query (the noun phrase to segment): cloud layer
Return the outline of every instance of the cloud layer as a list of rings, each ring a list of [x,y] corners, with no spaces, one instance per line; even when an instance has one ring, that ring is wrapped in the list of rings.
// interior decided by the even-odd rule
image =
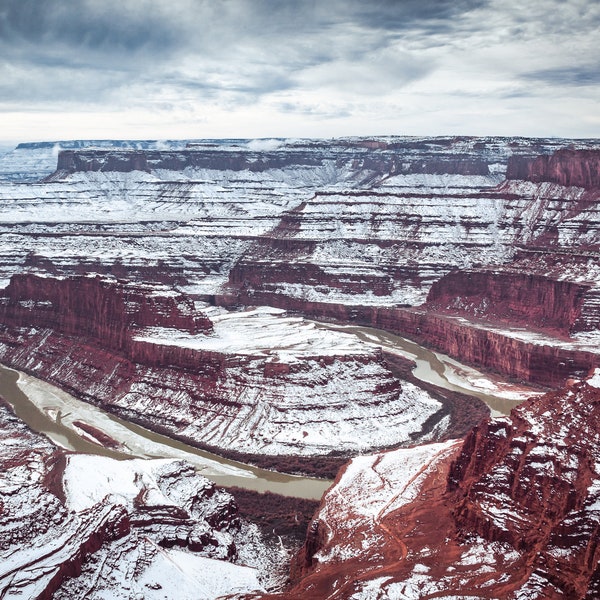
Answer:
[[[543,135],[600,136],[597,103],[600,73],[596,47],[600,39],[600,7],[595,0],[538,0],[528,4],[511,0],[218,0],[4,0],[0,5],[0,116],[5,122],[2,138],[15,140],[69,137],[180,137],[387,134],[505,133]]]

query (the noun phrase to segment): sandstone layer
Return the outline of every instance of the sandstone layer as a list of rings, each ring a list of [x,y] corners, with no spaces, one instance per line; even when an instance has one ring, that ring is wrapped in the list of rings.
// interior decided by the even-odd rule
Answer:
[[[59,275],[98,272],[137,281],[163,282],[210,301],[223,298],[234,304],[269,304],[286,308],[309,303],[379,308],[416,307],[427,301],[429,292],[443,295],[429,300],[424,310],[462,317],[461,327],[445,326],[462,332],[474,320],[492,330],[484,344],[503,347],[521,344],[520,355],[552,356],[564,336],[598,331],[600,296],[597,254],[600,237],[597,182],[594,175],[598,144],[593,141],[532,140],[521,138],[352,138],[330,141],[281,141],[273,149],[260,151],[251,143],[237,140],[170,145],[162,152],[149,142],[92,149],[72,147],[59,155],[60,167],[44,184],[0,186],[1,220],[0,272],[7,282],[12,273],[26,270]],[[512,376],[540,382],[540,369],[515,368],[493,351],[488,358],[473,350],[473,360]],[[549,383],[560,384],[591,366],[586,354],[557,358],[566,365]],[[541,350],[516,336],[507,323],[517,323],[553,339]],[[495,342],[499,328],[509,342]],[[463,348],[462,340],[456,339],[446,346]],[[43,148],[20,148],[20,152],[41,152]],[[432,346],[439,327],[432,323]],[[568,314],[560,314],[563,294]],[[481,339],[481,331],[464,337]],[[475,280],[482,286],[475,298]]]
[[[381,352],[362,345],[343,334],[320,330],[298,318],[291,319],[271,310],[236,313],[214,312],[213,320],[197,310],[189,297],[162,287],[119,282],[99,277],[56,278],[31,275],[15,276],[0,297],[0,360],[51,382],[81,398],[138,423],[196,445],[234,455],[308,456],[327,455],[342,456],[373,448],[408,443],[427,435],[444,414],[441,403],[424,391],[393,376]]]
[[[196,473],[190,465],[175,460],[135,461],[118,461],[110,458],[66,453],[52,445],[42,436],[35,434],[10,413],[2,401],[0,411],[0,591],[3,598],[37,598],[109,597],[123,600],[142,595],[146,598],[160,598],[163,589],[173,587],[172,568],[178,569],[178,598],[190,600],[200,594],[210,597],[233,592],[259,590],[274,584],[273,575],[280,560],[264,543],[256,527],[240,520],[233,497]]]
[[[375,189],[319,193],[282,217],[278,228],[259,238],[230,271],[229,284],[215,300],[220,303],[264,303],[310,314],[377,326],[409,337],[467,362],[542,385],[561,386],[571,377],[581,377],[598,364],[596,337],[600,322],[600,293],[597,254],[600,241],[597,182],[594,176],[598,150],[570,150],[539,158],[511,157],[506,181],[499,185],[475,188],[476,178],[437,181],[394,174]]]
[[[356,458],[341,472],[334,486],[327,492],[311,526],[303,553],[298,557],[294,571],[298,583],[283,598],[317,597],[361,600],[373,597],[398,597],[413,599],[456,597],[526,599],[590,599],[598,596],[599,551],[598,546],[600,472],[599,441],[600,378],[597,374],[591,379],[528,401],[512,411],[511,416],[486,421],[472,431],[463,443],[451,442]]]
[[[600,364],[600,221],[597,141],[478,138],[374,138],[287,142],[265,152],[244,141],[193,144],[160,152],[152,147],[69,150],[59,156],[58,169],[36,185],[0,185],[0,275],[8,285],[1,295],[0,358],[127,418],[200,445],[258,455],[311,457],[339,452],[346,455],[443,436],[444,410],[432,396],[395,377],[382,352],[356,347],[341,337],[325,337],[289,311],[346,323],[367,324],[404,335],[463,360],[515,378],[557,388],[570,380],[570,388],[526,403],[509,417],[482,423],[461,442],[422,446],[357,458],[345,468],[325,498],[294,569],[295,585],[286,597],[366,599],[379,596],[421,598],[471,594],[484,598],[594,598],[598,596],[598,383],[579,381]],[[114,548],[123,521],[151,506],[164,516],[182,518],[182,513],[146,483],[163,475],[140,468],[133,509],[93,513],[96,521],[73,534],[75,555],[99,555],[100,547]],[[7,469],[37,464],[26,450]],[[237,309],[229,312],[205,305],[203,314],[194,299]],[[62,519],[61,501],[47,497],[47,505]],[[75,277],[89,271],[110,277]],[[121,573],[109,556],[107,570]],[[72,586],[63,597],[80,593]]]
[[[552,182],[564,186],[575,186],[587,189],[600,189],[600,150],[586,150],[562,149],[549,156],[543,155],[532,159],[523,157],[511,157],[508,162],[506,177],[510,179],[517,179],[535,182]]]

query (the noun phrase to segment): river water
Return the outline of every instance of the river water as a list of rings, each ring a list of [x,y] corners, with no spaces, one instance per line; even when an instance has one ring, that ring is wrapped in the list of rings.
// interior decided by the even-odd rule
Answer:
[[[416,378],[436,385],[445,389],[474,396],[482,400],[490,409],[492,416],[506,415],[517,405],[529,396],[541,394],[539,390],[525,385],[508,382],[497,376],[483,373],[472,367],[462,364],[446,355],[430,350],[402,337],[385,331],[367,327],[348,325],[333,325],[314,322],[319,326],[354,335],[367,344],[404,357],[414,361],[417,365],[413,372]]]
[[[95,406],[79,400],[53,385],[0,365],[0,395],[9,402],[17,415],[35,431],[45,434],[54,442],[61,447],[78,452],[104,455],[119,459],[138,458],[169,458],[184,459],[193,464],[200,473],[222,486],[236,486],[258,491],[267,491],[300,498],[319,499],[332,482],[326,480],[288,475],[257,468],[206,452],[121,419]],[[91,425],[113,441],[114,450],[92,441],[93,433],[87,428],[81,430],[81,423]]]
[[[128,422],[85,402],[78,400],[57,387],[0,365],[0,393],[12,406],[16,414],[34,430],[45,434],[58,445],[72,451],[104,455],[120,459],[135,458],[171,458],[184,459],[195,465],[198,471],[221,486],[236,486],[258,491],[267,491],[302,498],[319,499],[332,482],[313,478],[292,476],[253,467],[206,452]],[[433,352],[401,337],[376,329],[352,326],[340,326],[318,323],[317,325],[354,335],[368,344],[381,347],[386,351],[398,353],[415,361],[417,366],[413,373],[418,378],[448,389],[477,396],[487,403],[493,414],[506,413],[527,395],[528,389],[501,382],[500,388],[486,376],[441,354]]]

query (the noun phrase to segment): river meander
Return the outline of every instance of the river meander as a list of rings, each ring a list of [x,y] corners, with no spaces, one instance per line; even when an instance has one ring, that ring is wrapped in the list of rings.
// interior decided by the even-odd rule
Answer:
[[[236,486],[258,491],[266,491],[302,498],[319,499],[332,482],[326,480],[288,475],[247,465],[206,452],[126,421],[95,406],[79,400],[53,385],[0,365],[0,393],[14,409],[15,413],[35,431],[45,434],[57,445],[72,451],[104,455],[119,459],[136,458],[169,458],[184,459],[193,464],[199,472],[222,486]],[[79,426],[82,423],[91,425],[116,443],[116,449],[110,449],[92,441],[93,436]]]
[[[288,475],[257,468],[209,453],[123,420],[95,406],[79,400],[57,387],[6,367],[0,366],[0,393],[11,405],[17,415],[35,431],[45,434],[58,445],[72,451],[110,456],[118,459],[137,458],[171,458],[184,459],[193,464],[198,471],[223,486],[236,486],[258,491],[268,491],[295,497],[319,499],[331,482],[319,479]],[[351,326],[340,326],[321,323],[317,325],[355,335],[364,342],[410,358],[416,362],[415,377],[448,389],[477,396],[486,402],[494,414],[506,413],[528,394],[529,389],[499,381],[493,382],[489,377],[446,356],[433,352],[399,336],[371,328]]]
[[[387,352],[398,354],[415,362],[417,367],[412,371],[416,378],[443,388],[477,397],[483,401],[490,409],[492,416],[504,415],[529,396],[540,394],[540,391],[524,384],[515,384],[488,373],[483,373],[472,367],[463,364],[441,353],[430,350],[400,336],[374,328],[350,325],[337,325],[316,323],[320,326],[355,335],[361,340],[369,345],[380,347]]]

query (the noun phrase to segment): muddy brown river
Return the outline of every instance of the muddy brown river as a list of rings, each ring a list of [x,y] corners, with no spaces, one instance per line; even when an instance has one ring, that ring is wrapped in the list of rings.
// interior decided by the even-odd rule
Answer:
[[[183,459],[193,464],[199,472],[222,486],[236,486],[258,491],[267,491],[300,498],[319,499],[332,482],[320,479],[288,475],[257,468],[206,452],[121,419],[95,406],[79,400],[53,385],[0,365],[0,393],[14,409],[15,413],[35,431],[45,434],[57,445],[76,452],[98,454],[124,460],[131,458],[170,458]],[[89,424],[116,443],[117,449],[109,449],[93,441],[93,434],[80,427],[80,423]]]
[[[257,468],[209,453],[123,420],[92,405],[79,400],[55,386],[0,365],[0,393],[12,406],[16,414],[34,430],[46,435],[59,446],[77,452],[105,455],[124,460],[131,458],[169,458],[184,459],[193,464],[198,471],[223,486],[236,486],[258,491],[268,491],[300,498],[319,499],[332,482],[326,480],[288,475]],[[506,413],[526,396],[527,389],[501,382],[504,396],[479,390],[476,385],[500,389],[488,377],[443,355],[433,352],[399,336],[371,328],[317,323],[321,326],[354,335],[367,344],[400,354],[415,361],[417,366],[414,372],[416,377],[447,389],[474,395],[486,402],[494,414]]]
[[[370,345],[380,347],[384,350],[413,360],[417,365],[413,372],[416,378],[449,390],[474,396],[482,400],[490,409],[492,416],[504,415],[530,395],[540,394],[539,390],[528,386],[508,382],[499,377],[483,373],[472,367],[467,366],[443,354],[428,349],[400,336],[377,329],[359,326],[338,326],[320,323],[315,323],[319,326],[355,335],[364,342]]]

